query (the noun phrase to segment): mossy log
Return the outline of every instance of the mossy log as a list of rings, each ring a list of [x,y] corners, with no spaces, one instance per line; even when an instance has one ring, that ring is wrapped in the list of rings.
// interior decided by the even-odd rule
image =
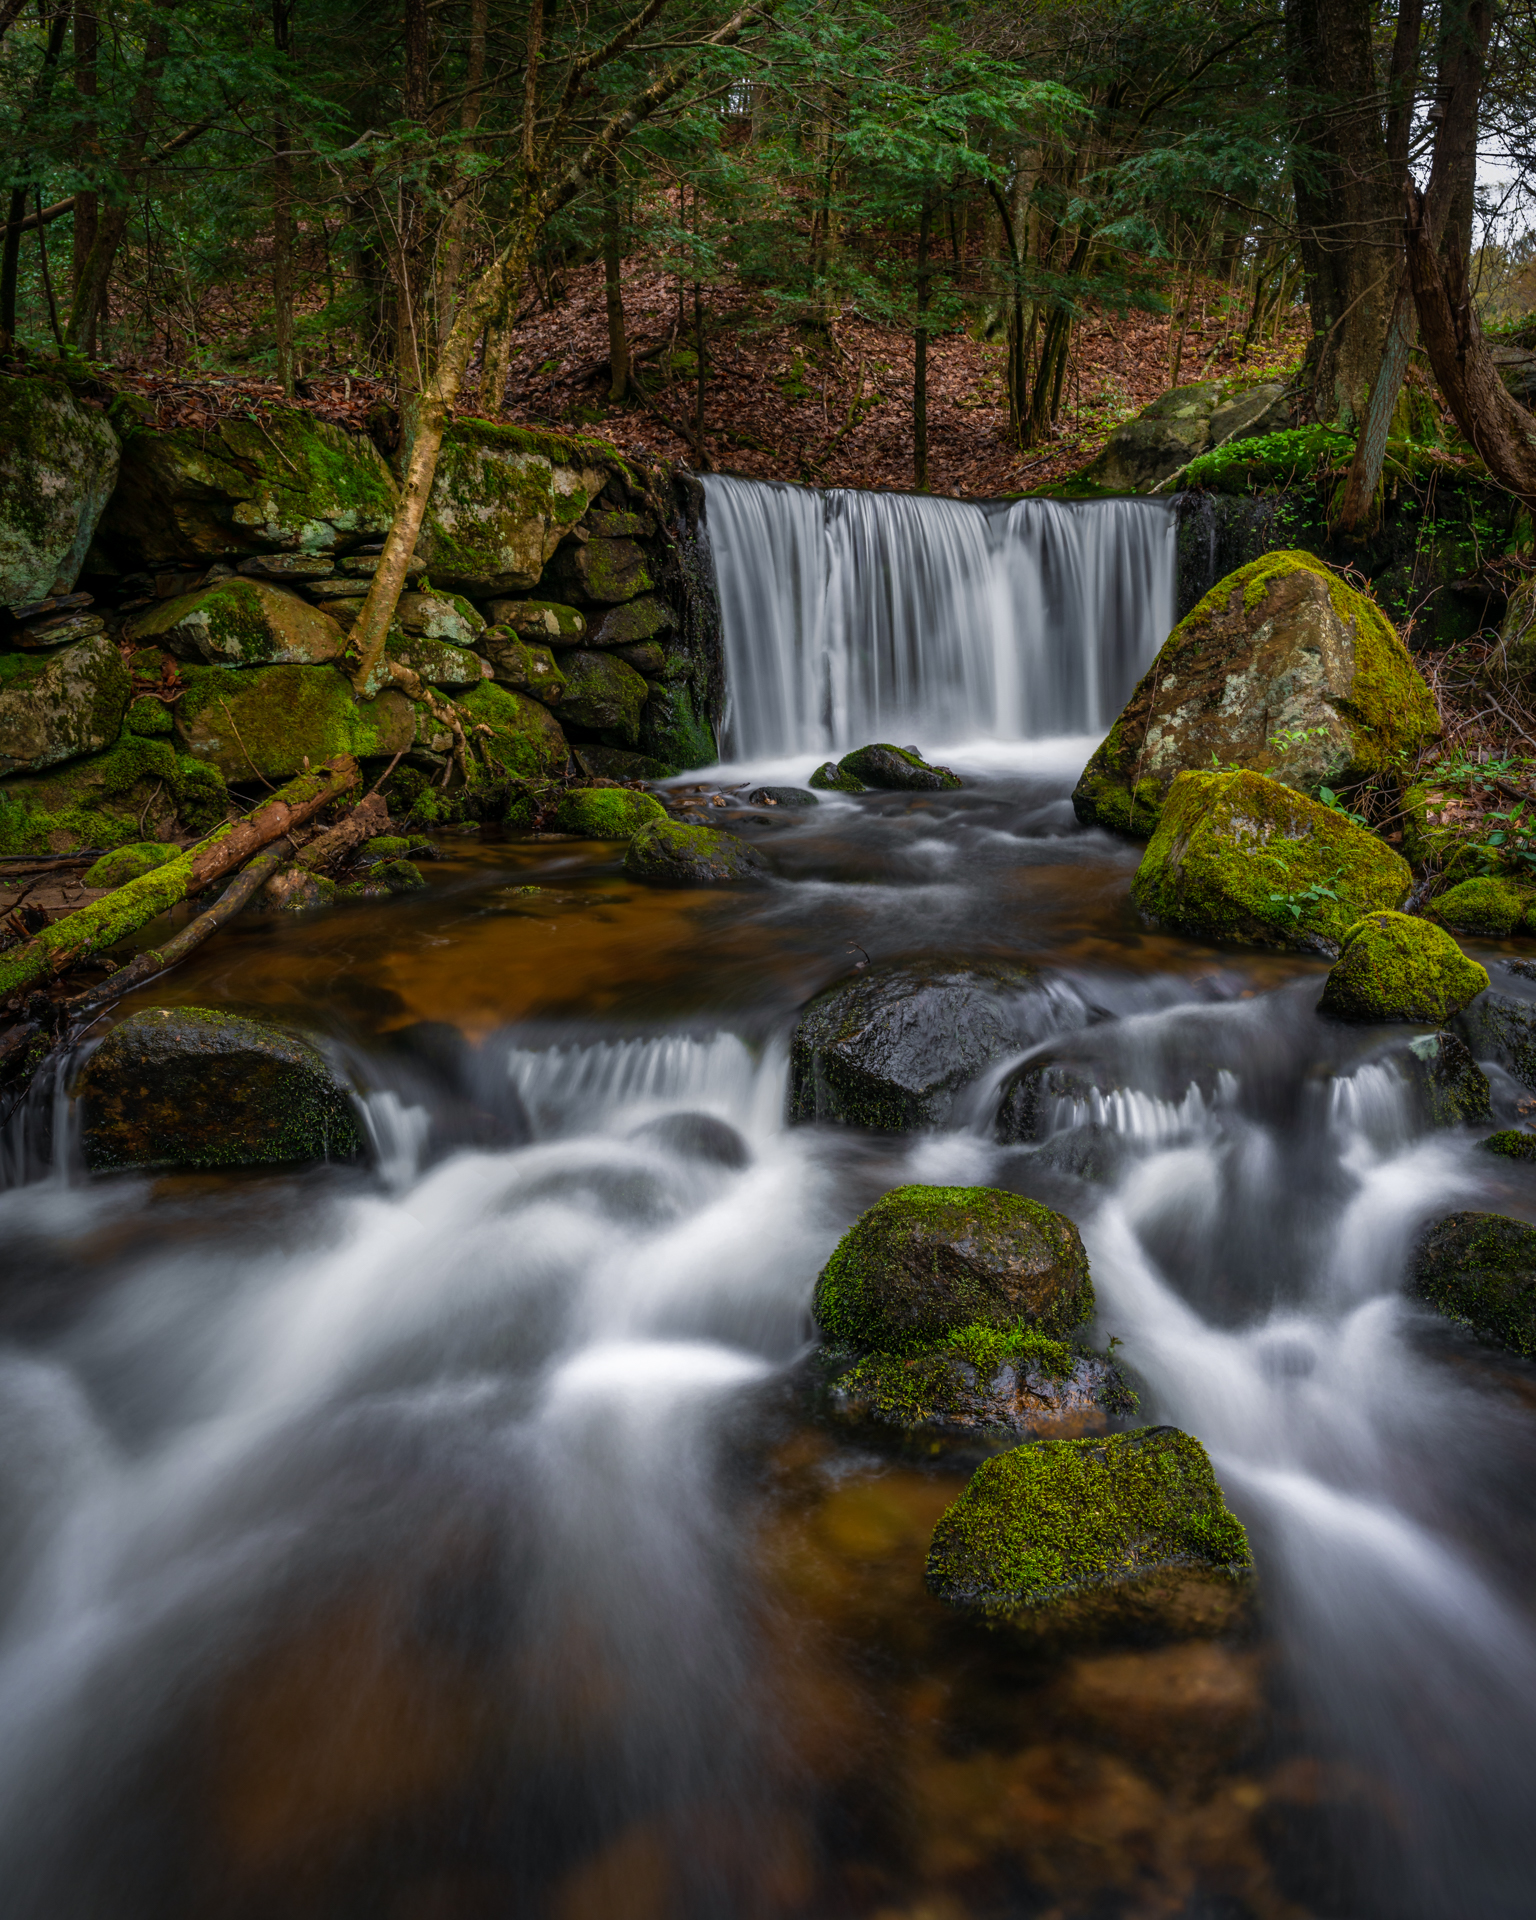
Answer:
[[[125,939],[182,900],[190,898],[308,820],[358,785],[360,775],[355,758],[342,754],[317,771],[300,775],[247,815],[227,823],[181,855],[57,921],[31,941],[0,958],[0,994],[7,994],[59,974]]]

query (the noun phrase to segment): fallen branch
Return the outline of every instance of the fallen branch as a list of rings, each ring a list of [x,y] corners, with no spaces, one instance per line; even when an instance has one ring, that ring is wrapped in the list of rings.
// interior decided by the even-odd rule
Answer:
[[[386,832],[390,824],[388,804],[376,790],[361,801],[344,819],[309,843],[298,854],[294,864],[310,872],[320,871],[332,865],[365,840]]]

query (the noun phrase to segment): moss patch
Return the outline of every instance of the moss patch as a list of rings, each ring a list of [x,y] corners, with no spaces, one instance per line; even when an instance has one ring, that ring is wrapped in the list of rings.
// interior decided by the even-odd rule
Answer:
[[[1426,920],[1394,912],[1367,915],[1344,932],[1342,954],[1327,977],[1318,1010],[1335,1018],[1362,1021],[1408,1021],[1440,1026],[1490,984],[1486,969],[1467,958],[1449,936]]]
[[[657,885],[684,888],[734,884],[763,885],[771,875],[767,863],[757,850],[736,836],[701,826],[686,825],[671,819],[644,824],[630,842],[623,869],[630,877]]]
[[[1506,1158],[1529,1161],[1536,1160],[1536,1134],[1522,1128],[1500,1130],[1487,1137],[1481,1144],[1485,1150]]]
[[[866,790],[862,781],[850,771],[846,771],[840,763],[829,761],[824,763],[811,774],[808,781],[809,787],[821,791],[835,791],[847,793],[859,793]]]
[[[560,831],[580,835],[588,839],[617,841],[628,840],[646,823],[668,818],[663,807],[652,795],[620,789],[578,789],[569,790],[562,798],[556,813],[556,825]]]
[[[1465,880],[1436,897],[1429,910],[1447,925],[1460,931],[1500,938],[1508,936],[1522,921],[1536,896],[1536,890],[1500,876],[1490,875]]]
[[[559,724],[541,703],[484,679],[475,688],[455,703],[467,718],[476,753],[488,771],[536,781],[558,778],[564,773],[568,758],[567,742]]]
[[[87,888],[116,888],[151,871],[177,856],[179,850],[176,846],[159,843],[139,843],[125,846],[98,859],[82,877]]]
[[[144,840],[144,826],[154,821],[162,832],[177,825],[189,833],[202,833],[226,814],[229,796],[219,772],[175,751],[163,740],[126,735],[105,752],[35,775],[0,783],[0,853],[68,852],[83,847],[112,848]]]
[[[1446,1316],[1469,1327],[1479,1338],[1529,1359],[1536,1358],[1536,1228],[1500,1215],[1467,1211],[1455,1213],[1433,1225],[1419,1243],[1410,1277],[1410,1291]]]

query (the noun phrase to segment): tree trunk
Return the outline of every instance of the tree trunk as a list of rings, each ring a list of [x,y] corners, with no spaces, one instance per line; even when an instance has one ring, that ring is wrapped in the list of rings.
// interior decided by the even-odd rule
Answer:
[[[294,394],[293,309],[295,232],[290,128],[284,111],[280,107],[273,121],[273,176],[272,180],[274,333],[278,378],[286,397]],[[273,45],[284,66],[290,51],[292,10],[297,0],[272,0]]]
[[[99,143],[94,115],[99,78],[99,19],[93,7],[81,4],[76,7],[74,19],[74,83],[77,94],[90,103],[81,116],[84,123],[82,145],[87,156],[99,159]],[[97,231],[99,194],[83,190],[75,195],[71,257],[70,294],[72,304]],[[93,357],[96,351],[96,317],[94,313],[82,344],[87,355]]]
[[[3,245],[0,249],[0,335],[9,340],[15,337],[17,287],[22,224],[31,183],[23,182],[15,186],[10,194]],[[37,83],[33,100],[23,117],[24,132],[32,113],[45,111],[52,91],[69,17],[68,8],[62,5],[51,20],[44,55],[44,64]]]
[[[463,178],[462,156],[473,149],[468,137],[478,126],[482,110],[487,48],[488,0],[470,0],[469,31],[465,89],[459,125],[464,140],[453,166],[453,195],[441,241],[437,295],[438,351],[447,339],[456,307],[459,284],[463,271],[470,200]]]
[[[609,400],[620,403],[627,397],[631,375],[630,355],[627,339],[621,277],[621,247],[620,210],[616,162],[610,160],[604,170],[604,208],[603,253],[609,348],[610,382]]]
[[[928,433],[927,382],[929,333],[925,322],[929,301],[929,257],[931,233],[931,213],[930,196],[925,191],[920,214],[917,250],[916,306],[918,318],[914,336],[913,424],[914,436],[914,488],[920,492],[928,491]]]

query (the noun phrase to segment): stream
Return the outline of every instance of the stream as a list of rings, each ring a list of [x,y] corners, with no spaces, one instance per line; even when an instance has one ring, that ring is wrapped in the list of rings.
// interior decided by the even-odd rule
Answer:
[[[1172,621],[1172,519],[1159,505],[1029,503],[989,508],[708,482],[726,624],[731,764],[673,784],[728,793],[710,816],[760,845],[779,877],[761,892],[667,893],[626,879],[619,845],[446,832],[423,894],[302,919],[245,915],[139,1004],[238,1006],[324,1034],[359,1086],[375,1151],[369,1168],[88,1180],[73,1164],[63,1102],[46,1149],[12,1140],[0,1215],[0,1879],[14,1920],[294,1920],[786,1916],[864,1920],[1420,1920],[1529,1914],[1529,1773],[1536,1756],[1536,1370],[1482,1348],[1402,1297],[1406,1256],[1423,1221],[1466,1205],[1536,1219],[1536,1173],[1427,1126],[1402,1063],[1405,1031],[1331,1026],[1313,1011],[1326,963],[1149,932],[1128,900],[1140,847],[1076,825],[1070,787]],[[1260,1639],[1041,1658],[943,1608],[921,1582],[929,1532],[976,1459],[877,1448],[820,1420],[805,1385],[813,1280],[846,1225],[904,1181],[1004,1186],[1069,1213],[1089,1248],[1100,1320],[1143,1396],[1138,1416],[1198,1434],[1254,1544],[1264,1613]],[[1026,1013],[1036,1044],[1099,1063],[1118,1088],[1029,1148],[994,1143],[992,1073],[945,1132],[904,1136],[784,1123],[795,1011],[864,955],[1026,959],[1040,970]],[[959,792],[863,794],[769,815],[742,797],[868,737],[910,740],[963,776]],[[1512,947],[1468,944],[1498,974]]]

